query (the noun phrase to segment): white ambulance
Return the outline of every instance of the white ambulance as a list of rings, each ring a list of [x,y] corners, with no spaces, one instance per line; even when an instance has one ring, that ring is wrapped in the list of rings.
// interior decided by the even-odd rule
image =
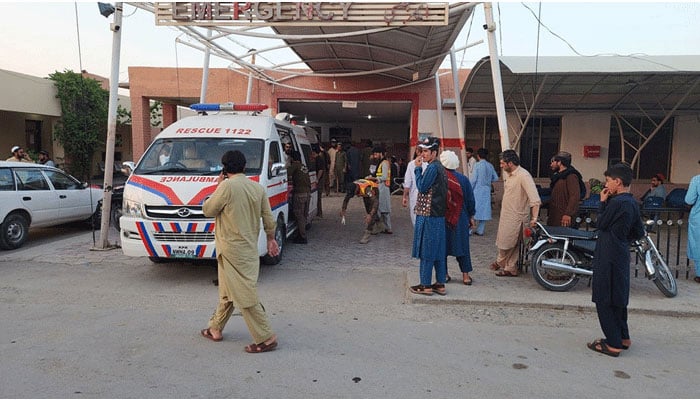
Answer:
[[[122,214],[120,221],[121,246],[126,256],[148,256],[152,262],[166,262],[175,259],[216,259],[216,252],[214,239],[215,221],[203,215],[202,207],[204,200],[215,191],[217,177],[222,171],[221,156],[229,150],[240,150],[246,157],[246,175],[266,188],[273,214],[277,222],[275,237],[282,250],[285,242],[297,229],[290,205],[292,187],[288,183],[283,145],[289,143],[301,153],[303,163],[309,168],[312,190],[308,221],[316,215],[317,205],[315,168],[311,159],[311,145],[304,128],[268,115],[258,115],[267,105],[197,104],[190,106],[200,115],[183,118],[164,129],[148,148],[137,165],[130,165],[132,172],[124,187]],[[264,264],[277,264],[281,260],[282,252],[276,257],[267,256],[266,237],[261,228],[258,244],[258,250]]]

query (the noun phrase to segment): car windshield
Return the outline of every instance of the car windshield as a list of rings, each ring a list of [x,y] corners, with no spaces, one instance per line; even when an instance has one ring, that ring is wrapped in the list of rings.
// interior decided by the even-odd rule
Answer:
[[[222,169],[221,158],[225,152],[233,150],[241,151],[245,155],[246,161],[245,175],[259,175],[262,169],[264,141],[259,139],[198,138],[178,138],[176,139],[158,139],[150,146],[135,169],[134,173],[144,175],[180,175],[184,174],[193,175],[218,175]]]

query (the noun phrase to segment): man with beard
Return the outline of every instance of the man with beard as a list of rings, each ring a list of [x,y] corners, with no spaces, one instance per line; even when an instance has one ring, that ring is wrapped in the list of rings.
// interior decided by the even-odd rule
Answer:
[[[517,262],[518,258],[518,244],[522,234],[522,228],[529,215],[530,219],[529,226],[536,226],[541,201],[534,181],[530,173],[520,166],[520,160],[515,150],[506,150],[500,154],[500,166],[504,176],[504,192],[502,201],[496,242],[498,253],[496,261],[490,265],[490,269],[495,270],[498,277],[514,277],[518,276]]]

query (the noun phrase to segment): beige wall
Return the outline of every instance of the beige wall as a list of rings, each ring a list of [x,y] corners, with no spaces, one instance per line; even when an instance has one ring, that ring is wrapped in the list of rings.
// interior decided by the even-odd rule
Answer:
[[[610,115],[607,113],[579,113],[575,114],[567,114],[562,117],[562,131],[560,149],[571,153],[573,166],[579,170],[586,181],[593,177],[603,181],[603,173],[607,167],[610,127]],[[584,158],[583,149],[587,145],[594,145],[601,146],[601,153],[599,158]]]
[[[700,158],[700,115],[689,115],[687,116],[680,116],[675,118],[674,136],[672,147],[671,178],[673,182],[684,183],[688,184],[692,177],[700,173],[700,165],[697,163]]]

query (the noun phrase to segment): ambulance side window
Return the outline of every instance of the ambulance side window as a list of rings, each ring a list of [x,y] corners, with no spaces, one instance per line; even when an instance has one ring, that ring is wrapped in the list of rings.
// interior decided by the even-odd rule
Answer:
[[[280,148],[279,142],[274,141],[269,143],[269,148],[268,171],[268,178],[272,178],[271,169],[272,165],[276,163],[281,163]]]
[[[311,157],[311,146],[307,144],[301,144],[301,151],[303,155],[305,165],[306,165],[309,171],[309,172],[316,171],[316,167],[315,162],[312,162]]]

